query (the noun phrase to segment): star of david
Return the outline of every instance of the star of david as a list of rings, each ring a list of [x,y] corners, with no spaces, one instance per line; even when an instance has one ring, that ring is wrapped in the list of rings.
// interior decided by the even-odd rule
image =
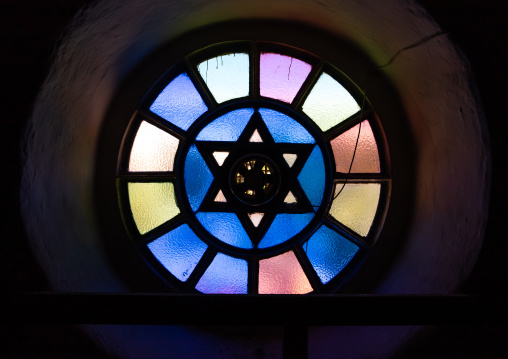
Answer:
[[[208,141],[196,141],[196,145],[213,175],[214,179],[199,209],[200,212],[227,212],[236,214],[250,238],[255,249],[273,222],[276,215],[280,213],[306,213],[313,212],[314,208],[307,197],[297,178],[308,159],[313,149],[316,144],[276,143],[257,110],[252,116],[242,133],[236,142]]]

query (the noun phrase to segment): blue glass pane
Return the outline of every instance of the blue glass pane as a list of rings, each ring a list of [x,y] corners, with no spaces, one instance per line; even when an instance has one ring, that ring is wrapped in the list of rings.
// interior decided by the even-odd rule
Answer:
[[[218,253],[211,264],[206,271],[197,284],[196,289],[204,293],[227,294],[247,294],[248,268],[247,261],[231,257],[221,253]]]
[[[232,111],[218,118],[209,124],[200,132],[196,138],[196,140],[203,141],[226,141],[233,142],[237,141],[254,112],[254,109],[250,108],[245,108]]]
[[[149,249],[161,264],[177,278],[182,281],[186,281],[207,249],[207,245],[200,240],[189,227],[186,223],[170,232],[160,237],[154,241],[148,244]]]
[[[307,143],[311,144],[316,142],[308,131],[300,124],[295,120],[284,114],[270,109],[260,108],[259,112],[276,143]]]
[[[184,130],[188,129],[196,119],[208,109],[194,85],[186,73],[185,72],[173,79],[159,95],[150,107],[150,111],[156,114]]]
[[[325,173],[324,160],[321,151],[317,145],[315,147],[298,177],[298,179],[308,198],[313,206],[319,206],[322,200],[325,184]]]
[[[276,216],[269,229],[257,247],[262,248],[266,248],[280,244],[291,238],[297,234],[310,223],[314,216],[314,213],[295,214],[283,213]]]
[[[249,238],[237,216],[233,213],[211,212],[200,212],[196,214],[198,220],[213,236],[222,241],[233,246],[247,249],[252,248],[252,243]]]
[[[335,231],[325,226],[321,226],[318,230],[303,247],[311,263],[322,282],[325,284],[336,276],[351,260],[360,248],[348,240]]]
[[[194,211],[198,210],[212,182],[213,178],[212,174],[202,157],[198,151],[195,145],[192,145],[189,150],[185,161],[184,176],[186,192],[192,209]]]

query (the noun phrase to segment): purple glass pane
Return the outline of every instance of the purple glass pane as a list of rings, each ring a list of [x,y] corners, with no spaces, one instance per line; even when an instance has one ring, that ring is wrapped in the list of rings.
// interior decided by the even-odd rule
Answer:
[[[273,53],[262,53],[260,59],[260,92],[261,96],[268,97],[291,103],[301,87],[311,70],[311,65],[295,58]]]
[[[221,253],[218,253],[211,264],[198,282],[196,289],[204,293],[217,294],[247,294],[248,269],[247,261],[240,259],[231,257]]]

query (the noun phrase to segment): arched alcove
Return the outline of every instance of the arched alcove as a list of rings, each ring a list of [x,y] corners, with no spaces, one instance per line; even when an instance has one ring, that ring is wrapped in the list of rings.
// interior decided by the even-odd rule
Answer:
[[[446,35],[437,35],[442,31],[419,4],[405,1],[373,2],[304,1],[296,2],[276,1],[262,2],[202,1],[169,4],[161,1],[138,1],[118,2],[112,0],[99,2],[86,11],[62,43],[52,70],[39,94],[27,132],[22,194],[22,211],[33,250],[55,290],[71,291],[122,292],[129,290],[111,266],[100,234],[93,196],[97,144],[109,106],[125,77],[157,47],[194,29],[229,20],[256,19],[299,22],[354,44],[376,66],[388,65],[379,70],[396,90],[405,119],[416,148],[414,206],[405,237],[393,261],[370,290],[377,294],[418,294],[451,293],[462,283],[472,269],[480,249],[487,215],[490,168],[490,158],[483,114],[472,83],[469,65]],[[218,357],[255,357],[261,349],[265,357],[276,358],[281,356],[281,344],[277,329],[249,328],[233,337],[230,330],[198,330],[182,327],[95,327],[85,329],[111,352],[122,357],[141,357],[149,350],[152,358],[163,357],[170,351],[176,355]],[[329,327],[311,329],[309,333],[309,357],[333,357],[338,353],[351,357],[386,357],[411,336],[415,328]],[[372,68],[364,67],[351,76],[366,75]]]

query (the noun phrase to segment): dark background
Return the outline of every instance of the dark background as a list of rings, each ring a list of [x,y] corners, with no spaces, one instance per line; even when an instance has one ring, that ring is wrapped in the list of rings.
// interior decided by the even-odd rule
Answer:
[[[46,277],[30,251],[19,210],[19,193],[21,176],[22,150],[20,143],[26,121],[30,115],[36,94],[49,71],[53,55],[73,16],[84,6],[92,2],[84,0],[0,0],[0,92],[0,127],[0,164],[1,217],[0,224],[0,292],[51,290]],[[505,230],[508,213],[508,152],[506,108],[508,104],[507,66],[508,60],[508,0],[420,0],[441,27],[466,55],[472,67],[490,132],[493,164],[489,216],[483,249],[473,272],[458,292],[468,294],[508,295],[508,237]],[[446,326],[426,329],[399,351],[397,358],[508,358],[508,328],[504,326]],[[104,358],[108,357],[75,327],[64,325],[53,326],[43,325],[8,326],[0,324],[0,358]]]

